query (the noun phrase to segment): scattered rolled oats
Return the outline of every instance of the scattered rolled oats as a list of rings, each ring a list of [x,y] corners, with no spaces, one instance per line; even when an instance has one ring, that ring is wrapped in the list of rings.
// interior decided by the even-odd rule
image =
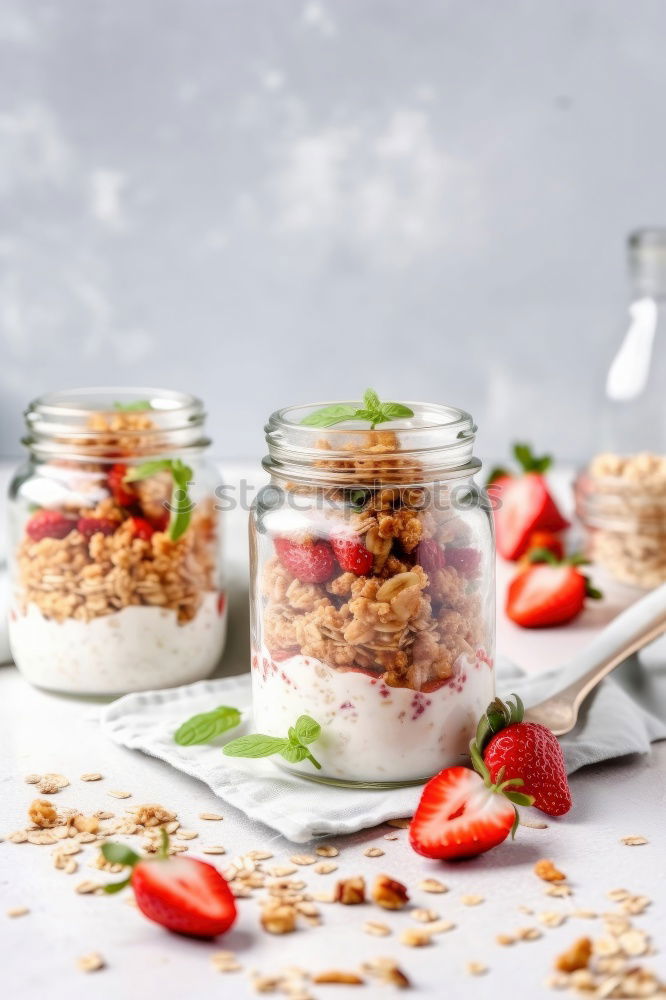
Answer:
[[[37,774],[29,774],[25,776],[24,781],[29,784],[37,784],[41,779],[41,775]]]
[[[422,891],[435,894],[449,892],[448,887],[438,880],[434,878],[426,878],[419,883],[419,887]]]
[[[332,845],[320,845],[315,848],[315,852],[318,856],[328,858],[337,857],[340,853],[338,848]]]
[[[579,908],[571,911],[571,916],[576,917],[583,919],[595,919],[598,917],[598,913],[592,910]]]
[[[567,883],[552,883],[545,891],[546,895],[557,898],[564,898],[573,894],[573,890]]]
[[[205,854],[212,855],[221,855],[226,853],[226,849],[221,845],[208,845],[208,846],[201,848],[201,852]]]
[[[91,880],[85,880],[75,885],[75,892],[78,894],[93,894],[104,887],[99,883],[94,882]]]
[[[82,971],[87,973],[97,971],[103,969],[106,963],[102,956],[96,952],[91,952],[77,959],[77,967]]]
[[[38,845],[51,845],[56,843],[57,839],[49,829],[41,829],[37,830],[31,830],[27,832],[27,839],[31,844]]]
[[[272,877],[279,878],[287,877],[293,874],[297,871],[297,866],[293,865],[283,865],[273,866],[267,870]]]
[[[97,816],[86,816],[82,814],[76,814],[72,820],[72,824],[79,833],[96,834],[100,828],[100,822]]]
[[[542,937],[542,933],[538,928],[529,926],[528,927],[518,928],[515,934],[518,941],[533,941]]]
[[[645,837],[638,835],[629,835],[621,838],[621,843],[627,846],[641,846],[647,844],[649,841]]]
[[[250,860],[259,862],[273,858],[274,855],[268,851],[255,849],[248,852],[246,856]]]
[[[365,879],[361,876],[338,880],[335,891],[335,900],[345,905],[355,905],[365,903]]]
[[[304,854],[295,854],[290,857],[291,863],[298,866],[308,866],[314,864],[316,861],[316,857],[312,855]]]
[[[134,818],[135,822],[142,825],[147,828],[156,828],[169,823],[176,821],[176,814],[157,803],[147,803],[138,806],[133,811]],[[117,796],[115,797],[124,798],[129,797],[130,793],[124,793],[120,794],[111,792]]]
[[[377,847],[368,847],[363,852],[364,856],[371,858],[383,856],[385,853],[381,848]]]
[[[7,840],[13,843],[22,843],[26,842],[28,838],[27,831],[23,830],[19,830],[11,833],[7,836]]]
[[[211,961],[216,971],[221,972],[232,972],[241,970],[243,968],[232,951],[218,951],[211,954]]]
[[[538,915],[539,922],[545,926],[553,928],[559,926],[566,921],[567,915],[564,913],[556,911],[544,911]]]
[[[377,957],[364,962],[362,968],[370,975],[377,978],[381,982],[393,985],[399,988],[407,988],[411,985],[409,980],[405,973],[401,970],[393,958],[383,957]]]
[[[207,821],[220,821],[224,818],[221,814],[210,812],[204,812],[199,814],[199,819]]]
[[[383,835],[383,839],[394,842],[399,840],[398,834],[394,834],[390,833],[388,834]]]
[[[405,818],[401,819],[391,819],[386,821],[387,825],[396,828],[401,829],[405,829],[409,828],[411,822],[411,818]]]
[[[416,908],[411,911],[410,916],[414,919],[422,923],[429,923],[438,920],[440,915],[434,910],[426,908]]]
[[[17,906],[11,908],[6,911],[6,915],[11,918],[17,918],[29,914],[30,912],[29,908],[24,906]]]
[[[648,936],[644,931],[637,929],[631,929],[621,934],[617,940],[620,948],[628,957],[636,957],[644,955],[649,951],[650,940]]]
[[[28,808],[28,815],[31,822],[36,826],[43,829],[55,827],[59,823],[59,818],[57,810],[50,801],[43,799],[35,799]]]
[[[392,910],[405,908],[409,900],[409,897],[406,886],[402,883],[384,874],[381,874],[377,876],[373,885],[371,894],[373,901],[383,908]]]
[[[199,836],[198,832],[191,830],[187,830],[179,829],[175,835],[177,839],[186,840],[186,841],[195,839]]]
[[[77,834],[77,841],[82,844],[93,843],[99,838],[96,835],[90,832],[81,832]]]
[[[592,940],[588,937],[584,937],[576,940],[569,949],[558,956],[555,963],[556,970],[561,972],[570,973],[587,968],[592,954]]]
[[[361,985],[365,983],[364,979],[356,973],[342,970],[328,970],[313,975],[312,980],[314,984],[330,984]]]
[[[103,776],[101,773],[95,772],[88,772],[80,776],[80,780],[86,782],[93,782],[97,781],[102,780]]]
[[[391,929],[387,924],[376,921],[366,921],[363,926],[363,931],[367,934],[375,936],[387,936],[392,933]]]
[[[469,975],[480,976],[486,974],[489,968],[483,963],[476,961],[469,961],[466,965],[466,970]]]
[[[400,942],[410,947],[422,947],[432,944],[432,933],[424,928],[408,927],[400,933]]]
[[[467,894],[460,897],[461,903],[466,906],[475,906],[480,904],[485,901],[485,897],[480,895],[471,894]]]
[[[558,870],[550,859],[541,859],[534,865],[534,873],[543,880],[549,882],[558,882],[566,880],[565,874]]]
[[[40,780],[36,787],[41,794],[54,794],[60,791],[61,786],[51,779],[44,775]]]
[[[108,790],[107,794],[117,799],[126,799],[130,797],[132,793],[120,790]]]
[[[318,874],[330,874],[338,869],[338,865],[332,862],[324,862],[326,861],[317,863],[313,868],[313,871]]]
[[[499,945],[504,946],[511,946],[516,943],[517,939],[514,935],[503,933],[496,935],[496,941]]]

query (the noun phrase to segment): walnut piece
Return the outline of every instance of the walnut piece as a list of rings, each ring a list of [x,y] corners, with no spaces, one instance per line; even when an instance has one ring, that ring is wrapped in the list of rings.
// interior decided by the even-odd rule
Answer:
[[[164,807],[158,804],[143,804],[138,807],[134,814],[135,822],[149,828],[153,827],[157,827],[175,820],[176,814],[168,810]]]
[[[297,916],[297,911],[294,906],[284,903],[279,903],[267,906],[262,911],[260,917],[260,921],[264,930],[272,934],[284,934],[293,932],[296,928]]]
[[[557,869],[551,859],[541,859],[534,865],[534,873],[543,880],[549,882],[557,882],[566,880],[566,875]]]
[[[361,876],[338,880],[335,891],[335,901],[339,902],[345,905],[355,905],[365,903],[365,879]]]
[[[383,908],[393,910],[400,909],[406,906],[409,900],[409,897],[406,886],[402,883],[393,879],[387,875],[381,873],[376,879],[372,888],[372,897],[373,901]]]
[[[575,941],[568,950],[559,955],[555,964],[557,970],[561,972],[571,973],[578,970],[587,968],[592,952],[592,940],[586,936]]]
[[[57,810],[48,800],[40,799],[35,799],[28,808],[28,816],[33,824],[43,829],[55,827],[59,822],[59,818]]]

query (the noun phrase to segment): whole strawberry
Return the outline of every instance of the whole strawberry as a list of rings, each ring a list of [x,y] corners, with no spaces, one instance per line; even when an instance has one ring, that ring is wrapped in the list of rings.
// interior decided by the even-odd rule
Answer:
[[[559,816],[568,812],[573,804],[567,778],[565,762],[559,742],[552,732],[541,724],[523,721],[524,709],[521,699],[514,694],[515,703],[504,704],[499,698],[490,704],[477,729],[476,743],[480,750],[493,782],[497,782],[500,774],[503,779],[519,778],[523,780],[522,791],[534,797],[535,807],[552,816]]]

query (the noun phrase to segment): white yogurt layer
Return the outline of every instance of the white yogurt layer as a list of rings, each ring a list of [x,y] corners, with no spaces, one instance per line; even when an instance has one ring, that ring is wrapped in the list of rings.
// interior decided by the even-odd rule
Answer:
[[[438,689],[428,693],[386,686],[381,680],[359,671],[334,669],[314,658],[298,655],[279,662],[272,661],[269,652],[253,658],[253,710],[256,729],[269,735],[284,736],[300,714],[308,714],[322,726],[322,735],[311,749],[323,768],[315,772],[308,762],[292,766],[313,776],[348,781],[400,783],[428,778],[444,767],[467,762],[469,742],[475,733],[478,719],[494,696],[494,671],[481,651],[476,658],[460,656],[455,664],[453,676]]]
[[[73,619],[58,622],[45,618],[33,603],[25,615],[11,613],[9,623],[10,646],[16,664],[29,681],[40,687],[78,694],[119,694],[130,691],[167,687],[195,681],[209,676],[217,664],[224,646],[227,614],[218,614],[218,593],[207,592],[194,619],[180,626],[173,610],[144,606],[128,606],[117,612],[84,622]]]

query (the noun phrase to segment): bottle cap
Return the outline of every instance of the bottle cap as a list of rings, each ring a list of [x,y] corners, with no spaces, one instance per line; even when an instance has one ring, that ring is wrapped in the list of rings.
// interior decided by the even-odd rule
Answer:
[[[658,298],[666,297],[666,227],[650,227],[633,231],[628,238],[628,256],[630,273],[636,292],[643,296]]]

